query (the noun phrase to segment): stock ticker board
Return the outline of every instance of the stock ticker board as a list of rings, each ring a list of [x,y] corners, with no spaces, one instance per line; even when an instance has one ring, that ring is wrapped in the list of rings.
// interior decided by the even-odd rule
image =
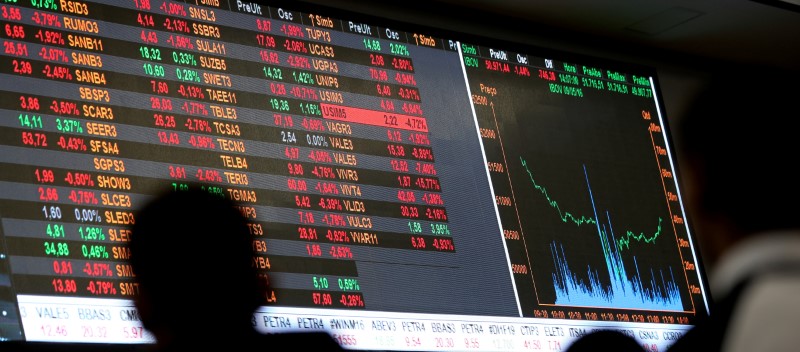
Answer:
[[[139,208],[166,186],[178,193],[192,186],[238,202],[253,236],[254,266],[270,277],[269,303],[255,313],[259,331],[326,330],[346,348],[396,350],[462,350],[561,349],[583,334],[598,329],[616,329],[635,337],[649,350],[662,350],[707,312],[705,285],[683,209],[655,74],[639,66],[521,46],[496,48],[490,39],[433,35],[410,26],[337,11],[338,18],[306,3],[302,11],[261,3],[218,0],[189,1],[131,0],[107,3],[85,1],[6,0],[1,5],[3,53],[0,57],[0,217],[0,339],[57,342],[153,343],[130,300],[139,292],[126,245]]]

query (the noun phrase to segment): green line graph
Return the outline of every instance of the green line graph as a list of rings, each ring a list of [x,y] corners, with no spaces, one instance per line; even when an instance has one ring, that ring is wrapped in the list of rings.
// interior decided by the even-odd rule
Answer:
[[[520,156],[520,161],[525,169],[534,188],[544,196],[549,205],[557,211],[562,222],[567,223],[572,223],[577,226],[586,225],[596,225],[597,221],[594,217],[588,216],[575,216],[571,212],[562,210],[557,201],[552,199],[546,188],[538,184],[535,180],[533,174],[527,165],[527,161]],[[616,240],[619,250],[629,249],[631,241],[643,242],[651,245],[662,234],[662,218],[659,217],[656,231],[652,234],[648,235],[643,232],[637,233],[626,229],[626,235]]]

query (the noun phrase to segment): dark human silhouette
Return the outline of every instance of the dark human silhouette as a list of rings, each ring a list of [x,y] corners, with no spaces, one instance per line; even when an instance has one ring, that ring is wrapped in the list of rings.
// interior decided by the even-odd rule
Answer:
[[[131,263],[139,285],[139,293],[135,298],[135,303],[145,328],[155,336],[157,351],[204,349],[214,346],[271,348],[267,344],[290,344],[296,349],[329,350],[342,350],[327,332],[261,334],[255,328],[254,311],[265,302],[268,285],[252,264],[254,254],[253,239],[246,220],[233,201],[204,191],[197,185],[191,185],[187,191],[167,191],[148,202],[136,215],[130,238]]]
[[[644,352],[645,350],[637,341],[635,338],[615,330],[597,330],[580,337],[567,347],[566,352],[612,351],[617,352]]]
[[[709,317],[698,319],[696,326],[670,347],[672,351],[698,350],[711,351],[796,351],[800,336],[797,329],[800,324],[800,192],[800,184],[797,169],[800,116],[797,104],[800,97],[796,72],[790,73],[752,67],[739,67],[712,78],[711,83],[689,108],[676,131],[676,144],[681,163],[686,207],[708,271],[711,296]]]

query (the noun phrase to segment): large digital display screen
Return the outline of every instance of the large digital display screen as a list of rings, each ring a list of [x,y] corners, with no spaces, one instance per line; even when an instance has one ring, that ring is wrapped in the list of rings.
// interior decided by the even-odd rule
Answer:
[[[416,26],[307,4],[287,5],[227,0],[166,1],[158,0],[95,1],[7,0],[0,4],[3,50],[0,56],[0,321],[0,339],[48,342],[153,343],[131,302],[139,290],[126,245],[139,208],[166,186],[179,193],[191,186],[238,202],[253,236],[253,265],[270,278],[269,303],[254,313],[259,332],[325,330],[347,349],[389,350],[560,350],[587,332],[612,328],[636,338],[649,351],[663,350],[708,312],[707,286],[684,210],[655,70],[647,67]],[[164,268],[175,273],[213,266],[214,253],[192,253],[191,234],[180,234],[186,241],[186,268]],[[187,299],[202,297],[202,285],[186,288]]]

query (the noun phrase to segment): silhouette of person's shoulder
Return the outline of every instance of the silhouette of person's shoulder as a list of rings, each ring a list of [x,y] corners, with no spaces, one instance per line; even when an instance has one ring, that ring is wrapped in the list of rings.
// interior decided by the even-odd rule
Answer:
[[[203,350],[218,346],[226,347],[251,346],[264,349],[284,348],[339,351],[343,349],[326,331],[264,334],[254,330],[252,319],[256,308],[267,303],[268,281],[263,279],[268,273],[260,271],[252,265],[252,259],[256,252],[247,219],[242,214],[238,203],[207,191],[204,186],[191,184],[187,190],[169,190],[152,198],[136,215],[130,238],[131,261],[140,289],[135,301],[142,323],[156,338],[156,350],[160,352],[194,350]],[[185,267],[187,254],[196,260],[189,270],[174,270]],[[198,327],[209,327],[209,334],[198,333]]]

